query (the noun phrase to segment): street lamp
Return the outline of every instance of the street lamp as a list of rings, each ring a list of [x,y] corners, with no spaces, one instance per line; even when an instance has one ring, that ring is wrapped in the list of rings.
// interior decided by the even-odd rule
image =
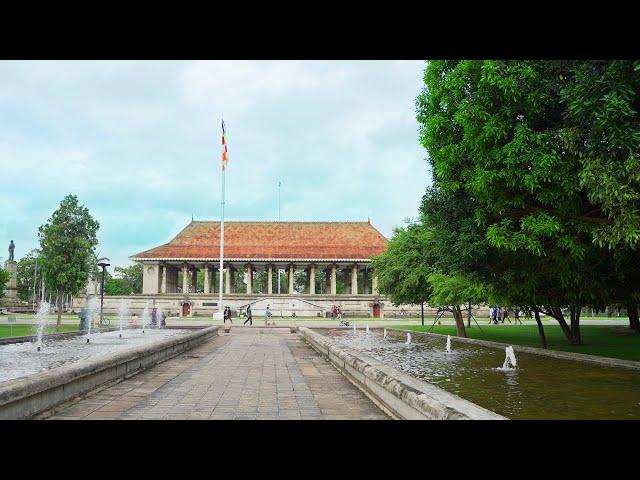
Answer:
[[[104,281],[105,271],[106,267],[110,266],[110,264],[105,262],[111,261],[106,257],[98,259],[98,266],[102,267],[102,271],[101,292],[100,317],[100,325],[104,324],[103,313],[103,308],[104,286]]]

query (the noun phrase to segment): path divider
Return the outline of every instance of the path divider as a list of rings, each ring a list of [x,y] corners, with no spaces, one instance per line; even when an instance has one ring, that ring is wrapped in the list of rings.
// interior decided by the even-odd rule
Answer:
[[[220,326],[213,326],[194,331],[183,336],[167,338],[154,343],[131,348],[118,353],[98,356],[36,374],[0,383],[0,420],[31,418],[62,403],[89,392],[103,385],[127,378],[170,358],[185,352],[218,334]]]
[[[459,397],[436,386],[417,379],[386,364],[359,352],[338,345],[330,338],[305,327],[300,327],[299,332],[307,343],[327,359],[346,377],[381,408],[394,418],[412,420],[506,420],[507,418]]]

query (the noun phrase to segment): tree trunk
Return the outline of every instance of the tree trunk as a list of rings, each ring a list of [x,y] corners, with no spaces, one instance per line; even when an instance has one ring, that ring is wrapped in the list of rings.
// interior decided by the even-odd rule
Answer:
[[[455,306],[452,308],[456,324],[457,336],[466,338],[467,337],[465,328],[464,321],[461,310],[459,306]]]
[[[61,324],[62,306],[63,296],[64,290],[60,287],[59,286],[58,292],[58,296],[57,301],[58,309],[57,316],[56,331],[59,332],[60,330]]]
[[[468,305],[467,318],[467,327],[470,328],[471,326],[471,304],[469,301]]]
[[[547,349],[547,343],[544,331],[544,328],[540,318],[539,311],[536,307],[534,311],[536,323],[537,323],[542,345],[542,348]]]
[[[640,322],[638,309],[638,305],[626,305],[627,310],[629,319],[629,328],[634,330],[640,333]]]
[[[552,317],[557,320],[560,325],[564,335],[570,344],[575,344],[573,333],[571,329],[567,323],[560,307],[550,307],[549,312]]]
[[[424,302],[421,302],[421,323],[423,327],[424,325]]]
[[[582,345],[581,339],[581,335],[579,322],[580,318],[581,310],[581,305],[575,305],[571,307],[570,311],[571,319],[571,328],[573,340],[573,344],[578,345]]]

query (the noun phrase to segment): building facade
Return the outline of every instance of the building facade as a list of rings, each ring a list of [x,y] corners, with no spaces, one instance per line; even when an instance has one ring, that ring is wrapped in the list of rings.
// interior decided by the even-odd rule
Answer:
[[[382,316],[382,306],[377,290],[377,280],[370,267],[371,258],[386,250],[387,239],[368,222],[225,222],[225,241],[223,272],[219,272],[220,221],[192,221],[171,242],[131,256],[132,260],[143,264],[143,295],[167,300],[176,297],[173,308],[179,309],[179,315],[193,315],[195,308],[204,314],[216,311],[221,273],[225,304],[241,309],[250,304],[259,310],[269,304],[272,309],[279,304],[284,315],[289,316],[297,311],[299,316],[322,315],[334,304],[348,304],[354,312],[368,316]]]

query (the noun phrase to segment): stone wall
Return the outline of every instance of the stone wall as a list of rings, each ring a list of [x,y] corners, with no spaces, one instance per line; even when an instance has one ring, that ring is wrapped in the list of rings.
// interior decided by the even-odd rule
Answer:
[[[356,386],[386,412],[396,418],[411,420],[505,420],[506,418],[426,382],[421,381],[364,354],[335,344],[331,339],[303,326],[299,331],[307,343],[327,359]]]
[[[244,311],[247,305],[251,305],[254,316],[262,316],[264,308],[268,305],[274,316],[292,317],[294,313],[299,317],[325,317],[329,315],[333,305],[339,305],[345,317],[374,317],[374,304],[380,304],[380,318],[420,317],[420,305],[409,305],[393,306],[388,298],[374,295],[282,295],[262,296],[232,295],[224,296],[224,302],[237,314],[240,310]],[[200,316],[211,317],[218,309],[218,295],[194,294],[187,295],[179,294],[148,295],[143,294],[128,296],[104,296],[104,311],[108,314],[115,314],[122,299],[131,299],[130,311],[140,314],[145,307],[160,307],[172,316],[180,316],[182,312],[182,305],[186,302],[190,304],[190,316]],[[473,314],[477,317],[488,317],[488,307],[472,307]],[[86,305],[86,295],[74,299],[74,307],[77,311]],[[437,309],[425,307],[424,312],[426,317],[434,317]],[[449,312],[444,318],[453,318]]]

